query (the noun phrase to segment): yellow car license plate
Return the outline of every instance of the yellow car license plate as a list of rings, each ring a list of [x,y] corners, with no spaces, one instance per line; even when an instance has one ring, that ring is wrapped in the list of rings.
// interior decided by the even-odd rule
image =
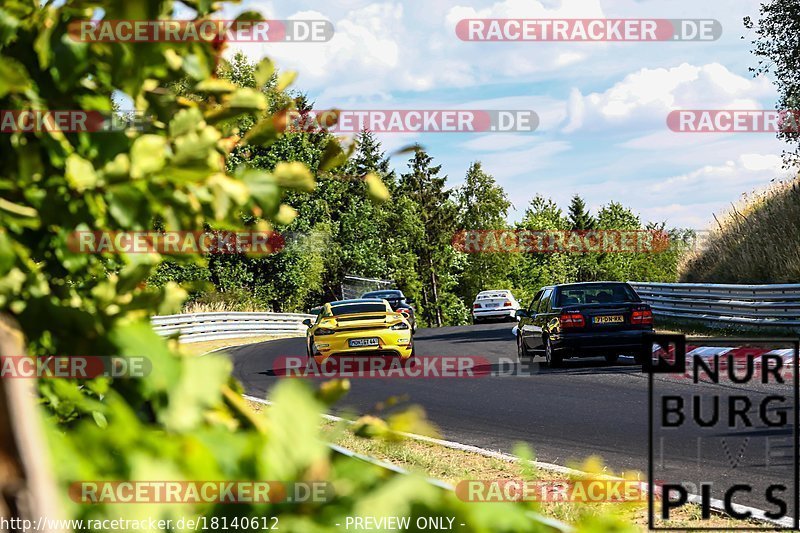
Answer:
[[[605,316],[597,316],[593,318],[593,323],[598,324],[604,324],[621,323],[625,321],[622,315],[607,315]]]
[[[349,339],[349,347],[353,348],[360,347],[364,347],[379,346],[380,342],[379,338],[363,338],[359,339]]]

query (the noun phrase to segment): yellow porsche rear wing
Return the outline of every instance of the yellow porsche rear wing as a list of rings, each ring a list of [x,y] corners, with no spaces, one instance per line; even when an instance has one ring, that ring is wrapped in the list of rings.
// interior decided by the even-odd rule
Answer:
[[[355,328],[362,328],[371,326],[376,327],[386,326],[403,320],[404,318],[400,313],[394,312],[370,312],[368,313],[357,313],[325,317],[322,320],[322,322],[334,323],[336,327],[344,329]]]

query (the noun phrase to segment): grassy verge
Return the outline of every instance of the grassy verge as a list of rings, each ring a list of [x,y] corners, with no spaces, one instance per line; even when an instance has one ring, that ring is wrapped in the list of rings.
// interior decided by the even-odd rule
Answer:
[[[302,332],[295,335],[286,334],[276,335],[267,335],[259,336],[217,340],[180,344],[180,348],[181,352],[190,355],[199,355],[226,347],[257,343],[275,339],[292,337],[303,336]]]
[[[745,337],[749,338],[766,339],[777,337],[797,337],[797,332],[787,328],[743,328],[728,326],[715,326],[701,320],[681,319],[671,319],[658,316],[655,323],[655,328],[658,333],[678,333],[696,337]]]
[[[326,421],[322,425],[322,433],[327,440],[355,452],[388,462],[412,472],[443,481],[454,486],[463,480],[528,480],[553,481],[566,479],[566,475],[523,462],[512,462],[467,451],[457,450],[434,443],[413,439],[394,441],[362,438],[354,434],[347,423]],[[574,502],[542,503],[536,510],[544,515],[574,524],[593,516],[602,516],[612,513],[632,524],[638,529],[646,532],[648,516],[646,501],[592,503]],[[700,521],[700,506],[687,505],[673,512],[674,519],[667,522],[658,522],[659,527],[687,528],[692,527],[740,528],[747,525],[764,527],[762,523],[754,522],[743,523],[721,515],[715,515],[709,520]],[[614,474],[599,466],[595,459],[587,459],[586,465],[576,465],[575,468],[593,470],[596,474],[589,474],[588,479],[595,479],[599,476]],[[250,401],[253,410],[260,411],[269,407]]]

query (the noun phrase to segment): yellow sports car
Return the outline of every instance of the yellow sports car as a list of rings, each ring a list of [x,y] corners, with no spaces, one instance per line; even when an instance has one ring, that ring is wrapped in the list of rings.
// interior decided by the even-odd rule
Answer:
[[[307,334],[307,351],[309,358],[313,357],[320,364],[332,355],[392,355],[407,359],[414,355],[414,351],[411,326],[402,314],[392,311],[390,304],[386,300],[366,299],[354,299],[337,301],[324,304],[315,321],[307,318],[303,323],[309,327]]]

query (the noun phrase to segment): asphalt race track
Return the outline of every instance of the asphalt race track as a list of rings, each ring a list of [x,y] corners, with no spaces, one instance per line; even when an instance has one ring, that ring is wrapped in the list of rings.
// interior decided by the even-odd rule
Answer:
[[[444,439],[510,453],[518,441],[530,444],[539,460],[569,466],[597,454],[617,473],[635,470],[648,474],[648,376],[629,358],[612,365],[601,359],[567,359],[563,368],[549,369],[540,364],[542,357],[518,367],[517,375],[458,378],[397,379],[351,378],[352,390],[337,408],[361,413],[374,412],[376,404],[392,396],[405,395],[410,403],[422,405]],[[745,390],[753,405],[753,427],[733,430],[686,427],[660,433],[654,440],[656,479],[696,483],[713,482],[712,497],[722,498],[722,488],[743,480],[754,486],[752,494],[738,493],[734,502],[774,511],[775,507],[764,499],[765,486],[780,482],[788,488],[782,496],[793,516],[794,474],[790,457],[780,460],[781,450],[792,443],[794,414],[789,403],[787,410],[789,425],[780,428],[766,427],[758,418],[760,402],[771,393],[779,392],[792,398],[791,385],[728,385],[702,384],[701,396],[710,402],[714,394],[722,397],[721,418],[726,420],[725,396]],[[419,330],[415,337],[417,357],[476,356],[488,359],[494,369],[511,369],[509,361],[516,362],[516,347],[510,323]],[[305,356],[305,338],[290,338],[239,347],[231,350],[235,374],[250,395],[262,397],[279,380],[274,371],[280,356]],[[665,394],[682,395],[691,404],[690,396],[700,389],[688,379],[653,377],[656,397]]]

